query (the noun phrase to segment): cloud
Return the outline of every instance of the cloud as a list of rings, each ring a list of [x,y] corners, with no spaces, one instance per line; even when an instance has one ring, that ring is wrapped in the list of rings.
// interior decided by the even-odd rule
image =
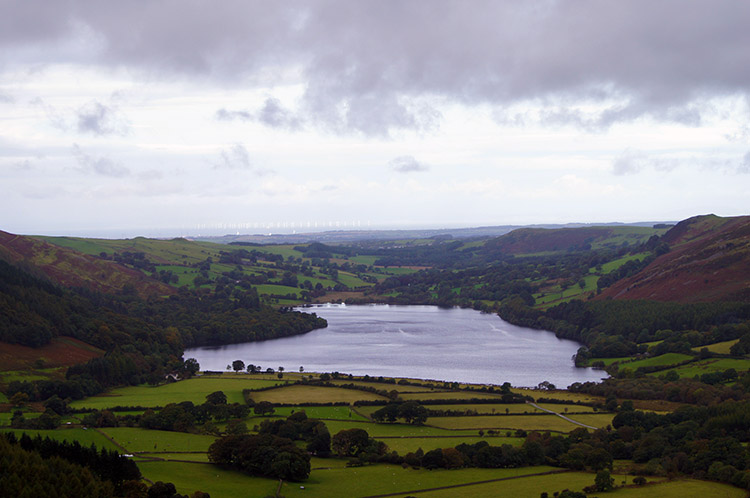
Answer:
[[[122,178],[130,175],[130,170],[122,165],[104,156],[94,157],[84,152],[78,144],[73,144],[73,154],[78,162],[79,166],[78,170],[84,173],[92,173],[98,175],[116,178]]]
[[[221,121],[244,120],[254,120],[254,115],[248,111],[241,110],[237,111],[232,111],[222,108],[217,111],[215,115],[216,119]]]
[[[247,110],[228,110],[224,108],[219,109],[215,115],[216,119],[223,121],[231,121],[235,120],[244,121],[256,121],[266,126],[291,130],[297,130],[301,129],[303,123],[301,118],[296,116],[294,112],[283,106],[279,100],[270,96],[265,100],[263,105],[258,111],[254,112]]]
[[[236,144],[228,149],[223,149],[220,153],[221,161],[214,166],[215,169],[244,170],[251,170],[251,164],[249,154],[246,148],[240,144]]]
[[[408,155],[406,156],[400,156],[390,161],[389,165],[393,170],[401,173],[422,172],[427,171],[430,169],[428,165],[418,162],[413,156]]]
[[[737,167],[737,172],[745,174],[750,174],[750,151],[748,151],[744,156],[738,168]]]
[[[273,173],[273,170],[254,167],[249,153],[244,145],[240,144],[236,144],[228,148],[222,149],[219,154],[220,156],[219,162],[215,163],[213,167],[216,170],[252,171],[255,175],[264,176]]]
[[[78,131],[84,133],[91,133],[99,136],[116,134],[123,135],[127,133],[128,127],[123,118],[119,116],[118,111],[113,107],[104,105],[97,101],[93,101],[78,109],[76,113],[77,127]]]
[[[24,56],[26,62],[50,61],[135,69],[134,73],[155,77],[201,77],[224,85],[266,88],[292,83],[305,86],[297,113],[285,114],[268,102],[261,117],[270,126],[289,126],[296,121],[319,124],[343,133],[387,134],[400,129],[428,129],[436,123],[430,104],[416,105],[425,96],[436,101],[502,109],[529,102],[550,112],[550,119],[585,127],[604,127],[645,117],[695,126],[702,123],[713,99],[750,93],[750,32],[745,24],[750,15],[750,3],[733,1],[666,0],[655,3],[648,0],[604,0],[523,2],[478,0],[469,7],[457,0],[435,0],[428,3],[390,0],[274,2],[227,0],[220,3],[163,1],[137,6],[129,2],[8,0],[0,9],[0,67]],[[596,103],[596,111],[574,110],[580,102]]]

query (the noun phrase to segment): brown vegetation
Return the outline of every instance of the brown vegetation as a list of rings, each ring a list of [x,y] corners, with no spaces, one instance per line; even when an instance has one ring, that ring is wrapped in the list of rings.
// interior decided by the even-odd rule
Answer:
[[[661,301],[674,301],[683,303],[717,301],[750,301],[750,289],[747,278],[750,273],[750,216],[723,218],[711,215],[695,217],[682,221],[663,236],[662,240],[670,245],[670,251],[662,255],[636,275],[619,281],[603,292],[597,299],[645,299]]]
[[[135,269],[127,268],[115,262],[101,259],[26,236],[11,234],[0,230],[0,257],[12,263],[37,268],[48,278],[61,285],[68,287],[83,287],[102,292],[115,293],[119,292],[126,286],[131,286],[142,296],[172,294],[176,292],[174,288],[148,277]]]

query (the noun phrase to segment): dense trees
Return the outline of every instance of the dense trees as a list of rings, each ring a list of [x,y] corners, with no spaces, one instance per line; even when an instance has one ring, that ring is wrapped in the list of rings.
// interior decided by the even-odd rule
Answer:
[[[271,477],[295,481],[305,480],[310,474],[310,456],[302,449],[296,446],[291,439],[280,437],[270,434],[259,434],[257,435],[233,435],[220,438],[211,445],[208,452],[209,460],[213,463],[230,467],[249,474]]]
[[[260,305],[254,290],[236,290],[232,296],[200,291],[185,291],[165,299],[140,299],[136,293],[129,292],[118,295],[107,295],[84,289],[65,290],[0,260],[0,341],[23,344],[36,347],[47,343],[55,336],[64,335],[75,337],[106,351],[106,355],[69,368],[65,380],[48,380],[36,382],[15,382],[9,385],[8,396],[22,391],[33,401],[46,399],[51,396],[76,399],[95,394],[110,386],[149,382],[155,384],[163,381],[166,373],[174,371],[189,376],[200,367],[194,359],[180,360],[185,346],[212,345],[267,339],[303,333],[326,325],[325,321],[312,314],[288,311],[282,312]]]

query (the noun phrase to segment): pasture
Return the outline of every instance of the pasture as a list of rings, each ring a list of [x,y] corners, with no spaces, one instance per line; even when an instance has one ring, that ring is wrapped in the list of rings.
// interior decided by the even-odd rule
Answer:
[[[352,403],[363,400],[386,400],[386,398],[376,394],[358,390],[330,387],[295,385],[250,393],[254,402],[267,401],[272,403],[291,404],[322,403],[334,403],[341,402]]]
[[[203,404],[207,395],[216,391],[223,391],[226,395],[229,403],[237,402],[243,404],[242,389],[255,389],[287,383],[282,380],[267,380],[256,376],[228,374],[224,376],[210,377],[197,377],[169,384],[164,384],[156,387],[144,385],[140,386],[131,386],[112,390],[106,394],[75,401],[70,404],[71,408],[104,409],[119,406],[133,406],[154,407],[184,401],[190,401],[196,404]]]
[[[206,452],[211,444],[216,440],[215,436],[166,431],[150,430],[132,427],[108,427],[99,430],[130,453],[153,452]]]

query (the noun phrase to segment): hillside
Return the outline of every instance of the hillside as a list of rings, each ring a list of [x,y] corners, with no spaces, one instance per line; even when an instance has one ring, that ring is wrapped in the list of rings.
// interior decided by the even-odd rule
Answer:
[[[149,278],[139,271],[125,267],[115,262],[102,259],[31,237],[23,236],[0,231],[0,258],[12,263],[36,268],[53,281],[65,287],[83,287],[102,292],[111,293],[120,292],[126,286],[136,289],[142,296],[153,295],[166,295],[174,293],[175,289],[156,280]]]
[[[596,226],[594,227],[585,227],[550,229],[540,228],[521,228],[486,242],[484,249],[486,253],[510,255],[550,253],[576,251],[607,248],[614,249],[624,246],[633,246],[647,241],[651,236],[663,234],[666,230],[647,227],[625,226]]]
[[[750,301],[750,220],[750,216],[723,218],[711,215],[693,217],[679,223],[667,232],[661,239],[670,246],[670,251],[662,255],[637,274],[619,281],[602,292],[596,299],[643,299],[689,303],[715,301]]]

